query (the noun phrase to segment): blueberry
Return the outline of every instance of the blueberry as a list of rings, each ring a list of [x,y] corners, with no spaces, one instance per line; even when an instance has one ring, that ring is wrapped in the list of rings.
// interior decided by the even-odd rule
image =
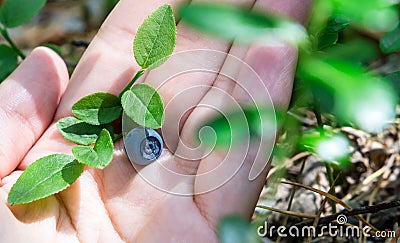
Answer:
[[[163,148],[163,142],[161,137],[155,130],[139,126],[129,131],[127,135],[124,139],[124,144],[125,150],[131,162],[140,165],[147,165],[151,163],[157,159],[161,155]]]

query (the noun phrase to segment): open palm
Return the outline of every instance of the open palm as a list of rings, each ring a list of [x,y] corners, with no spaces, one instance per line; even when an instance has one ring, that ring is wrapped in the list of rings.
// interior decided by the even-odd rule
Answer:
[[[122,142],[117,142],[113,162],[105,170],[86,169],[78,180],[68,189],[56,195],[25,205],[8,206],[7,195],[12,185],[27,166],[38,158],[54,153],[70,154],[73,145],[62,138],[55,126],[56,120],[71,115],[71,106],[83,96],[100,91],[118,94],[138,69],[132,56],[132,41],[136,30],[145,17],[161,5],[167,3],[176,6],[184,1],[176,0],[157,0],[153,1],[121,0],[104,24],[84,55],[70,80],[64,63],[55,53],[45,48],[37,48],[0,87],[0,168],[0,242],[41,242],[45,241],[70,242],[76,241],[89,242],[208,242],[216,241],[216,225],[222,216],[235,213],[248,218],[252,213],[260,191],[263,186],[267,168],[255,181],[248,181],[248,175],[254,156],[250,154],[237,174],[227,183],[213,191],[195,196],[178,196],[158,190],[139,176],[125,154]],[[296,63],[296,50],[286,45],[269,46],[255,45],[245,48],[212,40],[196,33],[179,23],[176,51],[195,49],[212,49],[232,54],[244,60],[252,66],[270,90],[274,103],[284,107],[289,103],[293,76]],[[189,80],[176,79],[158,91],[166,104],[181,90],[197,85],[214,86],[233,94],[236,86],[228,80],[205,73]],[[308,7],[308,0],[257,0],[224,0],[224,2],[252,5],[263,10],[283,13],[304,22]],[[174,152],[165,149],[158,162],[163,164],[179,173],[194,174],[214,168],[220,159],[217,153],[203,160],[190,163],[174,158]],[[169,111],[180,116],[180,138],[190,146],[194,126],[210,114],[206,110],[194,108],[189,113],[176,107]],[[195,105],[216,95],[210,90],[205,89],[190,97],[189,103]],[[168,127],[162,131],[168,134]],[[142,81],[152,83],[147,78]]]

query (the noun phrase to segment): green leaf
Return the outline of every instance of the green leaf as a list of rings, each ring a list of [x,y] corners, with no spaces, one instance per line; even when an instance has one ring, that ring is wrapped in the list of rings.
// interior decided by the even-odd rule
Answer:
[[[139,125],[142,126],[154,129],[157,129],[161,127],[163,122],[164,116],[164,107],[163,102],[159,94],[154,88],[147,84],[138,84],[133,86],[131,90],[126,91],[121,98],[123,109],[128,116],[135,122]]]
[[[324,30],[319,33],[318,34],[318,50],[321,50],[331,46],[333,46],[338,42],[339,38],[339,32],[340,32],[346,28],[349,24],[350,23],[346,20],[341,18],[335,17],[331,17],[327,22],[327,24]]]
[[[228,112],[222,116],[222,114],[212,118],[203,125],[198,132],[201,141],[210,146],[215,146],[218,148],[230,147],[236,143],[232,141],[242,141],[254,136],[261,136],[264,134],[270,134],[276,132],[277,123],[282,122],[282,114],[279,112],[275,112],[273,109],[265,107],[253,107],[245,107],[241,110]],[[212,128],[207,130],[201,130],[204,127]]]
[[[234,40],[249,43],[261,39],[267,39],[271,38],[290,42],[291,43],[298,43],[304,40],[306,35],[304,29],[301,25],[285,19],[263,13],[255,12],[230,5],[203,3],[185,5],[179,9],[179,14],[184,22],[197,29],[206,33],[232,41]]]
[[[335,33],[343,31],[349,24],[349,21],[345,19],[338,17],[333,17],[328,20],[327,25],[324,31],[326,33]]]
[[[395,52],[400,50],[400,25],[398,25],[394,30],[386,33],[380,40],[380,46],[381,50],[385,53],[388,53]]]
[[[93,94],[89,95],[83,98],[73,105],[72,111],[75,116],[88,124],[97,125],[107,124],[117,119],[121,116],[122,109],[120,101],[118,97],[108,93],[100,92]]]
[[[172,9],[170,5],[163,5],[147,17],[137,31],[134,42],[134,55],[137,63],[144,69],[151,69],[156,67],[165,62],[167,58],[171,55],[174,49],[176,41],[176,25]]]
[[[18,179],[11,189],[8,198],[8,202],[10,205],[27,203],[47,197],[63,190],[70,186],[80,176],[84,169],[84,165],[80,163],[71,156],[60,154],[55,154],[41,158],[29,166]]]
[[[5,27],[10,28],[16,27],[23,24],[29,20],[33,17],[45,6],[46,0],[28,0],[30,1],[22,0],[6,0],[3,4],[0,9],[0,21]]]
[[[94,168],[99,169],[103,169],[112,161],[114,149],[113,142],[109,132],[105,129],[103,129],[100,134],[94,146],[94,148],[88,147],[79,146],[73,147],[72,152],[73,154],[79,162],[87,165]]]
[[[67,117],[60,119],[57,123],[57,127],[60,132],[64,138],[76,144],[83,145],[89,145],[93,144],[97,140],[98,136],[104,127],[102,126],[96,126],[88,124],[74,117]],[[111,125],[107,125],[105,128],[110,131],[111,134],[113,134],[113,129]]]
[[[0,45],[0,82],[7,78],[10,73],[15,69],[18,63],[18,57],[16,53],[11,48],[6,45]]]
[[[338,42],[339,38],[339,32],[345,29],[349,24],[347,20],[339,18],[330,18],[328,21],[326,26],[324,30],[319,33],[318,38],[318,50],[321,50],[334,45]]]
[[[218,228],[218,233],[219,239],[221,243],[253,243],[260,242],[260,240],[256,234],[257,230],[253,229],[250,225],[248,221],[238,216],[232,215],[230,216],[226,216],[219,221]]]
[[[338,33],[324,33],[320,35],[318,39],[318,49],[321,50],[334,45],[336,44],[339,38],[339,37]]]

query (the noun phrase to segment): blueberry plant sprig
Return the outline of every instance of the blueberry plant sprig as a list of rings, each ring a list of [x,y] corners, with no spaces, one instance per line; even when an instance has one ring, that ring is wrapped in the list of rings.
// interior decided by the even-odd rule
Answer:
[[[67,117],[60,119],[57,123],[57,128],[64,138],[76,144],[72,149],[73,156],[64,154],[54,154],[39,159],[31,164],[22,174],[10,190],[8,201],[9,205],[29,203],[57,193],[67,188],[80,177],[85,165],[98,169],[103,169],[113,160],[114,144],[121,136],[114,133],[114,129],[111,123],[121,117],[123,111],[135,122],[140,126],[156,129],[161,128],[164,117],[164,107],[161,97],[154,88],[146,84],[135,84],[135,82],[145,71],[161,65],[172,54],[176,41],[176,26],[171,5],[163,5],[147,17],[137,31],[134,42],[134,56],[141,69],[118,96],[104,92],[100,92],[89,95],[81,99],[73,105],[72,112],[75,117]]]

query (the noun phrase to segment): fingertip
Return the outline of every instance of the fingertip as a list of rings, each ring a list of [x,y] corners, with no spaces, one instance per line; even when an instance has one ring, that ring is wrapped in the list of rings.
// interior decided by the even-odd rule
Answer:
[[[64,61],[61,56],[51,49],[47,47],[41,46],[35,48],[27,58],[32,59],[41,63],[48,68],[47,73],[48,77],[53,79],[50,80],[58,81],[60,85],[59,86],[59,100],[65,91],[69,81],[69,75],[67,67]]]

